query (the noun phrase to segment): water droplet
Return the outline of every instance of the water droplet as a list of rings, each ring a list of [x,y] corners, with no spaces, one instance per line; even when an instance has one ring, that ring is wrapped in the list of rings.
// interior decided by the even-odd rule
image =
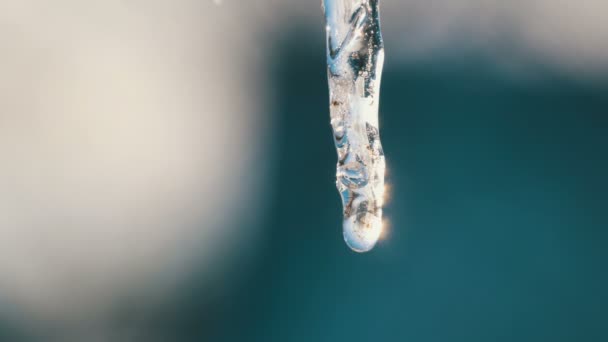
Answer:
[[[357,252],[366,252],[370,250],[374,247],[382,233],[382,226],[381,211],[378,216],[375,212],[369,212],[368,203],[364,201],[360,203],[356,213],[348,216],[344,218],[343,229],[344,240],[351,249]]]

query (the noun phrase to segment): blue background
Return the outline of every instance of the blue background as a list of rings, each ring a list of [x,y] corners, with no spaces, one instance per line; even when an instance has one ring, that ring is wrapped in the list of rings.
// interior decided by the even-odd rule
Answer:
[[[292,32],[277,52],[272,74],[277,100],[275,117],[277,130],[274,189],[264,223],[262,252],[241,263],[243,279],[230,295],[216,301],[216,310],[201,326],[200,317],[207,311],[191,297],[177,320],[182,340],[239,341],[438,341],[608,341],[608,213],[608,82],[575,80],[539,65],[531,79],[512,77],[498,69],[485,56],[463,53],[440,54],[433,60],[406,64],[393,61],[388,46],[381,100],[381,134],[387,158],[391,199],[384,213],[389,222],[388,236],[370,254],[353,254],[342,242],[339,197],[334,185],[336,159],[328,117],[328,96],[322,39]]]

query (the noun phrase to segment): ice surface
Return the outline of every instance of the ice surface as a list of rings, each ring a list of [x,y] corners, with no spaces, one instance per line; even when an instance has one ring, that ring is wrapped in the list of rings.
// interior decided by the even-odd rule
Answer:
[[[385,159],[380,140],[378,125],[379,88],[384,57],[384,52],[379,20],[378,0],[323,0],[326,20],[328,77],[329,82],[331,123],[338,156],[336,184],[342,198],[344,219],[343,223],[344,239],[351,249],[358,252],[366,252],[374,247],[382,231],[382,211],[384,192]]]

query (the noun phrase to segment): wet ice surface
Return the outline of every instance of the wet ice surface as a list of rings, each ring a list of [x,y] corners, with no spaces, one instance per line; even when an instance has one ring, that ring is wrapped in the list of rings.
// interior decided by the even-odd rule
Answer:
[[[385,159],[380,140],[378,125],[379,88],[384,56],[383,44],[380,29],[378,6],[378,0],[324,0],[327,37],[327,53],[331,122],[338,156],[336,184],[342,198],[344,218],[343,225],[345,241],[352,250],[365,253],[374,247],[382,231],[382,211],[384,192]]]

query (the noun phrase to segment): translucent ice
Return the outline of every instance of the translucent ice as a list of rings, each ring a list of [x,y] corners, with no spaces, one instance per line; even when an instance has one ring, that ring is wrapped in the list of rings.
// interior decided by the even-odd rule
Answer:
[[[328,78],[329,82],[331,123],[338,156],[336,184],[342,198],[344,219],[343,223],[344,239],[351,249],[358,252],[366,252],[374,247],[382,231],[382,212],[384,189],[385,160],[379,136],[378,121],[379,88],[384,57],[384,53],[379,21],[378,0],[323,0],[326,22]]]

